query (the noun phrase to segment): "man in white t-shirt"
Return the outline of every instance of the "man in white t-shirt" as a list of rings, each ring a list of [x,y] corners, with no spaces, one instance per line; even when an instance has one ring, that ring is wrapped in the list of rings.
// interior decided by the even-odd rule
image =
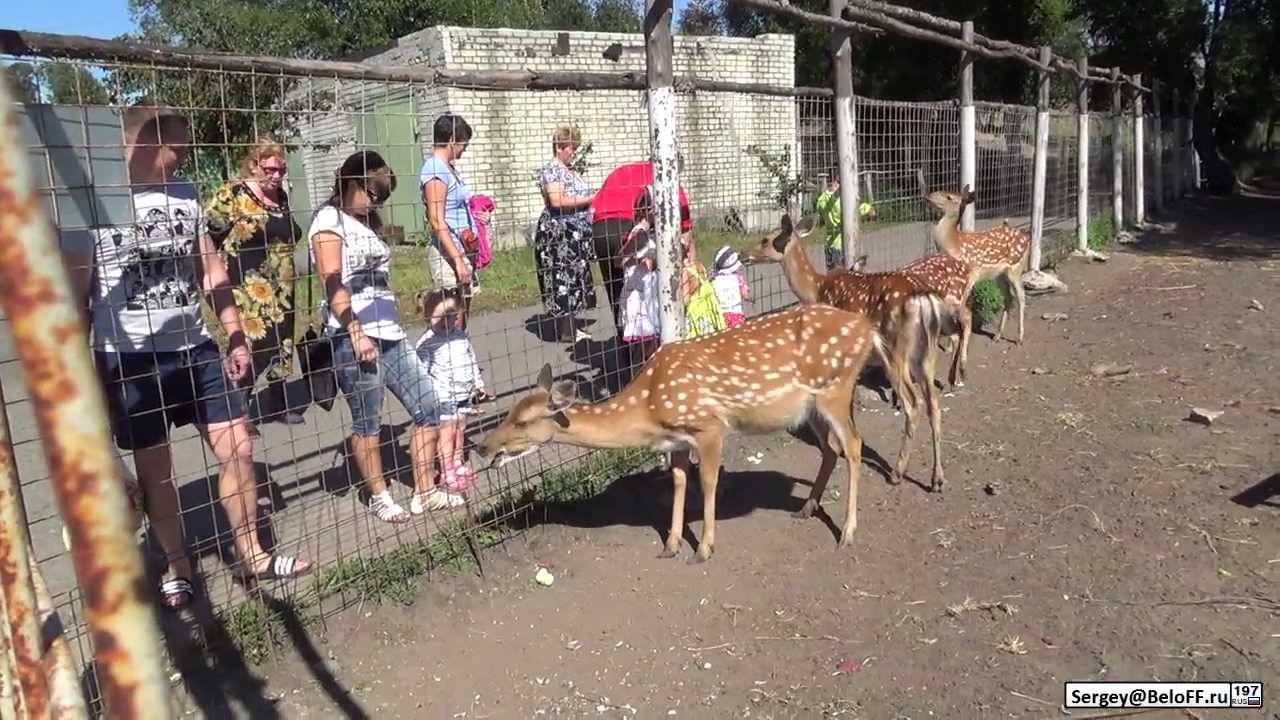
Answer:
[[[250,370],[251,356],[232,295],[229,277],[203,226],[197,188],[174,174],[186,157],[191,134],[185,117],[169,107],[130,107],[124,114],[125,151],[131,184],[132,218],[116,218],[64,247],[65,261],[90,310],[95,363],[104,386],[112,431],[119,449],[132,450],[150,524],[169,562],[168,578],[160,586],[162,605],[177,610],[193,600],[192,565],[186,551],[169,446],[169,426],[196,425],[220,463],[218,495],[231,526],[241,574],[257,577],[291,577],[308,571],[312,565],[289,556],[266,553],[256,534],[257,489],[250,434],[242,395],[233,384]],[[225,358],[205,327],[199,301],[207,293],[230,340]]]

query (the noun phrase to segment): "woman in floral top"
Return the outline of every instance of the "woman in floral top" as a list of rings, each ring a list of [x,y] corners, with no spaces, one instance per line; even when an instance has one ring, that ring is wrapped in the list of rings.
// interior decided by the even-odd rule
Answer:
[[[537,181],[544,198],[545,208],[539,219],[535,239],[535,256],[541,297],[548,315],[555,319],[558,339],[563,340],[572,333],[575,340],[590,339],[590,334],[573,327],[573,315],[596,306],[596,298],[590,267],[592,260],[590,207],[594,194],[582,176],[570,167],[582,139],[577,128],[561,127],[555,130],[552,138],[553,160],[537,171]]]
[[[287,168],[284,148],[275,142],[263,141],[254,146],[244,161],[244,178],[227,183],[219,189],[205,210],[207,231],[224,258],[234,287],[234,295],[242,320],[243,329],[253,348],[253,369],[240,383],[246,394],[250,393],[257,379],[264,376],[267,380],[267,408],[259,407],[258,411],[264,421],[283,420],[291,425],[303,422],[302,414],[286,409],[285,381],[293,372],[294,348],[294,249],[302,231],[292,217],[283,183]]]

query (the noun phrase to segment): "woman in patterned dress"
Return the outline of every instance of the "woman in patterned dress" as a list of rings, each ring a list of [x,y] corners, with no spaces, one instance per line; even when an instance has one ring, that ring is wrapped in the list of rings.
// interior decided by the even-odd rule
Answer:
[[[266,376],[267,388],[256,409],[264,422],[283,420],[290,425],[304,422],[301,413],[286,408],[285,380],[294,372],[294,249],[301,232],[290,211],[288,197],[283,187],[287,167],[284,147],[272,141],[261,141],[252,148],[243,163],[242,178],[223,184],[205,210],[207,232],[224,258],[234,286],[233,292],[242,320],[244,331],[253,349],[253,369],[241,382],[241,389],[249,396],[257,379]]]
[[[594,193],[581,175],[570,167],[581,140],[581,133],[575,128],[561,126],[554,131],[552,138],[553,160],[537,171],[537,181],[544,198],[545,208],[538,221],[534,247],[540,293],[547,314],[555,320],[557,339],[563,341],[572,333],[575,341],[590,339],[590,335],[580,328],[574,329],[573,316],[597,305],[590,265],[594,259],[592,250],[590,208]]]

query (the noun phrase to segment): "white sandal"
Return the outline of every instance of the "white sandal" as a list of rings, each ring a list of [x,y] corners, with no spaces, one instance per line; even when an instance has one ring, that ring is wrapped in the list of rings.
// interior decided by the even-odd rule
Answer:
[[[410,512],[415,515],[420,515],[428,511],[446,510],[464,505],[466,501],[462,495],[435,487],[426,493],[414,493],[411,498],[410,507]]]
[[[368,506],[371,513],[384,522],[396,524],[407,522],[412,518],[393,498],[388,490],[381,493],[372,495]]]

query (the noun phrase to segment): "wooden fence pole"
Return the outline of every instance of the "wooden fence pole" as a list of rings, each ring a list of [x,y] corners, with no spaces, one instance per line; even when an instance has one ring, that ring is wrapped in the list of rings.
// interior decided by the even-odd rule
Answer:
[[[962,52],[961,58],[960,121],[960,180],[962,186],[968,186],[977,193],[976,182],[976,116],[973,93],[973,55],[968,52]],[[976,210],[973,204],[969,204],[961,220],[963,231],[973,231],[975,227]],[[972,43],[974,38],[974,25],[972,21],[963,21],[962,26],[962,40],[967,43]]]
[[[1145,221],[1145,200],[1144,195],[1145,189],[1143,103],[1142,91],[1136,88],[1133,91],[1132,113],[1134,124],[1133,134],[1134,142],[1134,223],[1136,227],[1141,227]],[[1134,76],[1141,84],[1141,73]]]
[[[1050,73],[1041,71],[1038,75],[1038,89],[1033,179],[1032,216],[1032,242],[1030,251],[1029,268],[1032,272],[1041,270],[1045,211],[1045,196],[1050,112],[1049,114],[1051,80]],[[1039,53],[1040,62],[1047,65],[1052,57],[1052,52],[1050,46],[1041,46]]]
[[[647,0],[644,24],[648,112],[654,182],[652,189],[655,220],[654,234],[657,247],[657,267],[659,275],[659,306],[662,344],[679,340],[684,334],[684,314],[679,289],[679,280],[684,263],[680,239],[680,213],[675,111],[676,101],[673,80],[672,0]]]
[[[831,54],[834,71],[833,77],[834,107],[838,167],[840,179],[841,231],[844,267],[848,268],[859,253],[859,199],[856,124],[856,106],[852,88],[851,34],[848,30],[833,27],[831,34]],[[848,0],[829,0],[829,11],[834,18],[841,18]]]
[[[1113,128],[1112,151],[1113,233],[1117,234],[1124,229],[1124,202],[1123,161],[1125,145],[1122,86],[1118,83],[1112,85],[1112,114]],[[1119,70],[1114,67],[1111,72],[1113,81],[1119,79]]]
[[[1080,81],[1078,87],[1077,110],[1077,182],[1078,186],[1077,209],[1077,252],[1084,253],[1088,252],[1089,198],[1089,90],[1087,81]],[[1087,77],[1088,61],[1087,56],[1081,54],[1078,59],[1078,67]]]

